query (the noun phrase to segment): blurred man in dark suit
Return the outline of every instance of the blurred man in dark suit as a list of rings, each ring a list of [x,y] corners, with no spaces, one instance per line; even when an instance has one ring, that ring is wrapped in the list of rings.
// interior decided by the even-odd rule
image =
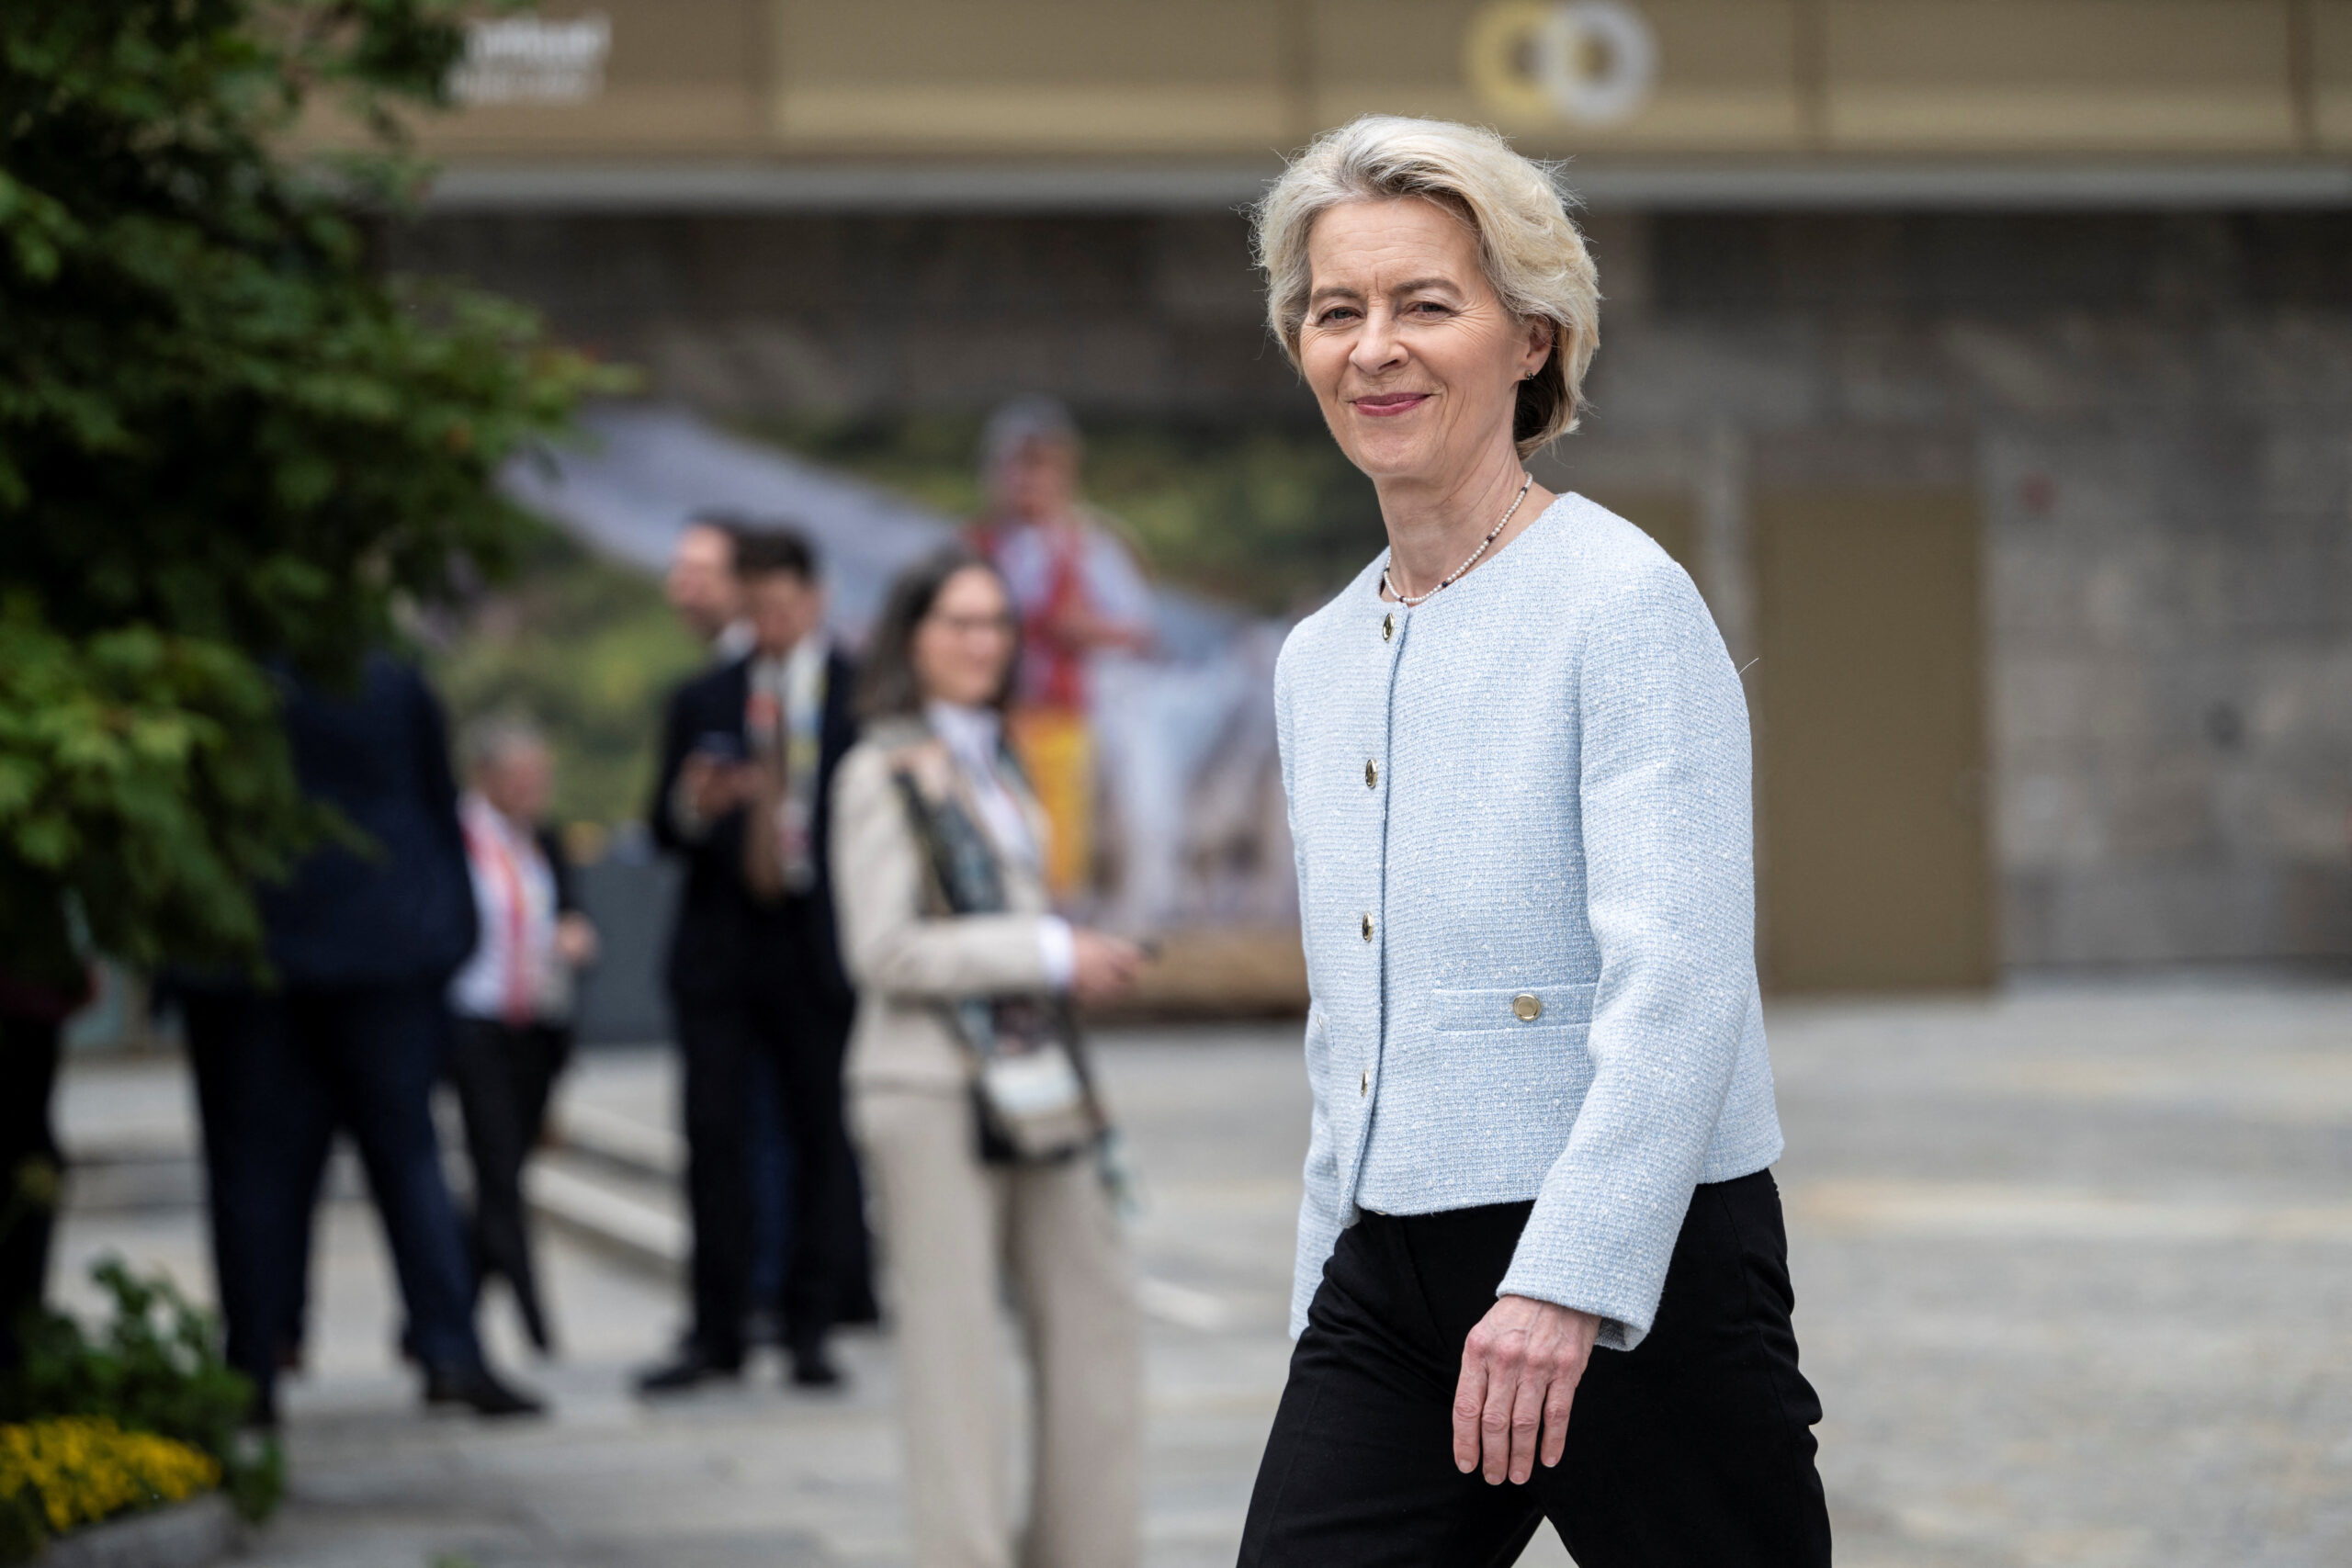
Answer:
[[[335,1132],[355,1140],[390,1248],[407,1314],[404,1346],[421,1366],[428,1403],[465,1404],[488,1416],[537,1413],[540,1404],[492,1374],[476,1336],[465,1243],[443,1172],[429,1100],[450,1028],[444,989],[475,944],[477,926],[441,708],[420,677],[404,664],[381,654],[369,659],[356,692],[334,694],[288,681],[283,721],[305,793],[332,806],[372,841],[364,851],[332,844],[310,854],[288,884],[262,891],[272,986],[214,978],[181,983],[204,1138],[214,1255],[230,1361],[254,1382],[256,1418],[274,1421],[276,1377],[300,1340],[312,1209]]]
[[[859,1261],[855,1172],[842,1117],[841,1066],[854,1001],[837,953],[826,867],[831,773],[854,738],[851,704],[854,671],[823,635],[824,599],[812,548],[797,532],[743,529],[735,536],[734,570],[755,641],[749,653],[686,683],[673,697],[665,721],[662,771],[650,818],[657,841],[686,861],[686,877],[667,974],[684,1062],[689,1204],[694,1234],[692,1333],[678,1357],[639,1379],[642,1393],[667,1393],[741,1372],[752,1274],[752,1215],[746,1099],[756,1056],[772,1061],[792,1147],[793,1244],[785,1284],[784,1331],[796,1384],[824,1388],[841,1381],[826,1348]]]

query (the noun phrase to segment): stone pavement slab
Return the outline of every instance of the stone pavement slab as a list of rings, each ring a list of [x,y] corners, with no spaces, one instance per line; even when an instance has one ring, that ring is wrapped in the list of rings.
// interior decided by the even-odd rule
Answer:
[[[1822,1461],[1846,1568],[2310,1568],[2352,1562],[2352,990],[2207,984],[2026,989],[1994,998],[1773,1006],[1769,1017],[1790,1149],[1778,1172],[1787,1199],[1804,1359],[1826,1401]],[[650,1410],[622,1393],[625,1370],[665,1344],[678,1319],[675,1287],[560,1235],[547,1240],[564,1359],[529,1366],[501,1303],[487,1314],[497,1352],[556,1398],[554,1420],[503,1427],[421,1415],[390,1353],[394,1312],[371,1214],[347,1197],[323,1211],[311,1375],[288,1391],[295,1495],[246,1560],[271,1568],[678,1568],[902,1563],[904,1540],[888,1339],[849,1337],[850,1393],[819,1400],[783,1391],[771,1366],[741,1389]],[[1133,1231],[1149,1311],[1147,1562],[1154,1568],[1228,1563],[1288,1352],[1283,1326],[1306,1102],[1293,1027],[1125,1031],[1104,1042],[1104,1077],[1136,1144],[1149,1204]],[[63,1100],[69,1145],[116,1159],[85,1171],[61,1250],[61,1293],[85,1303],[82,1263],[109,1248],[207,1285],[182,1080],[174,1064],[75,1064]],[[673,1091],[660,1053],[592,1053],[566,1093],[616,1114],[665,1122]],[[1527,1563],[1566,1563],[1556,1541],[1539,1537]]]

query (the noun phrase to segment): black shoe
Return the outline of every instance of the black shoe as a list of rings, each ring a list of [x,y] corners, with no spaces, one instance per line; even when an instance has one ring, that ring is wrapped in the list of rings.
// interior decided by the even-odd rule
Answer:
[[[747,1348],[771,1346],[783,1347],[786,1342],[782,1314],[774,1308],[759,1307],[747,1314],[744,1321],[743,1337]]]
[[[274,1387],[256,1384],[251,1388],[246,1406],[239,1421],[239,1428],[264,1433],[275,1433],[280,1427],[280,1416]]]
[[[641,1396],[656,1396],[686,1392],[713,1381],[740,1381],[742,1370],[740,1358],[731,1361],[715,1360],[697,1348],[690,1347],[681,1350],[673,1359],[644,1371],[635,1380],[636,1392]]]
[[[789,1378],[790,1386],[808,1390],[832,1390],[843,1386],[847,1379],[822,1346],[795,1349],[792,1353]]]
[[[546,1408],[544,1401],[500,1380],[485,1367],[460,1368],[438,1367],[426,1371],[424,1399],[429,1406],[464,1405],[483,1417],[497,1418],[544,1415]]]

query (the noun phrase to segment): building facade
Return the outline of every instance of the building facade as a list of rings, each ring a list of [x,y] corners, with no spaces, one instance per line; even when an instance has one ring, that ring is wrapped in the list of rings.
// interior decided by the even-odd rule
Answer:
[[[399,265],[461,273],[542,304],[565,333],[646,367],[656,393],[718,412],[973,407],[1038,388],[1100,412],[1312,423],[1313,408],[1265,334],[1239,208],[1314,130],[1373,108],[1495,122],[1532,152],[1571,160],[1608,294],[1587,427],[1545,457],[1543,477],[1618,505],[1689,564],[1745,666],[1758,721],[1765,967],[1783,988],[1977,984],[1999,972],[2089,964],[2352,959],[2352,0],[1587,0],[1565,5],[1402,0],[773,3],[633,1],[486,24],[457,85],[468,107],[424,132],[447,168],[426,215],[391,240]]]

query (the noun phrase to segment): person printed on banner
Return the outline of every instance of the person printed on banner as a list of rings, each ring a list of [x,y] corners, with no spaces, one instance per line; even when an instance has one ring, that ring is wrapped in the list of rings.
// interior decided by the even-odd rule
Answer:
[[[1078,480],[1083,443],[1069,412],[1054,399],[1028,396],[1005,404],[989,422],[982,439],[982,470],[989,508],[971,530],[971,543],[999,569],[1013,597],[1024,649],[1009,728],[1015,751],[1051,824],[1045,878],[1051,897],[1064,904],[1091,889],[1096,859],[1096,760],[1089,716],[1091,664],[1101,654],[1141,654],[1155,637],[1150,590],[1134,554],[1111,521],[1080,499]]]
[[[522,1168],[542,1136],[551,1089],[571,1053],[576,974],[595,958],[597,933],[578,903],[571,873],[559,836],[544,823],[553,777],[546,741],[529,725],[509,720],[485,723],[468,737],[468,788],[458,806],[481,935],[473,953],[450,987],[456,1026],[447,1071],[458,1092],[473,1174],[473,1203],[467,1225],[477,1293],[491,1276],[504,1280],[533,1346],[547,1353],[553,1342],[537,1278],[521,1190]]]

